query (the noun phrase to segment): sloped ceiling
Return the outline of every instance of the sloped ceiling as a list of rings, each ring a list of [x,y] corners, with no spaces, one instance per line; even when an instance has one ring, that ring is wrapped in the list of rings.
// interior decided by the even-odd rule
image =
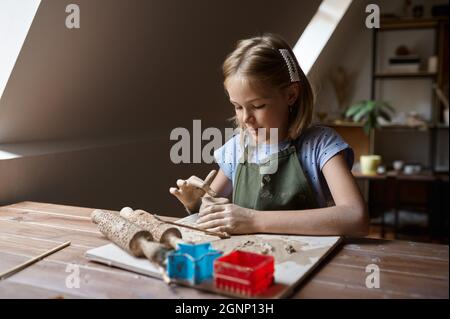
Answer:
[[[166,1],[80,0],[75,2],[80,6],[81,29],[69,29],[65,28],[66,6],[74,1],[44,0],[40,6],[0,102],[0,143],[123,136],[147,134],[166,139],[170,131],[177,126],[191,127],[192,119],[202,119],[206,124],[227,126],[226,118],[232,115],[232,110],[223,94],[221,64],[237,40],[264,32],[280,33],[293,46],[322,1],[302,1],[282,0],[264,1],[250,0],[210,1],[206,0],[186,1],[178,0]]]

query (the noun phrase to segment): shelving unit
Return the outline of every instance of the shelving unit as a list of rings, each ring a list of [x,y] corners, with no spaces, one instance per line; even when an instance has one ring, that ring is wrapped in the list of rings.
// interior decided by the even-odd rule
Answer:
[[[432,81],[429,85],[431,93],[430,110],[430,118],[426,126],[412,127],[405,125],[386,125],[371,133],[369,140],[369,148],[372,153],[376,150],[377,133],[388,130],[392,132],[410,130],[418,132],[422,132],[429,135],[428,165],[427,169],[433,172],[436,172],[436,148],[438,131],[448,129],[448,125],[442,123],[440,115],[442,112],[442,107],[436,98],[434,93],[432,84],[436,84],[441,88],[444,81],[448,81],[447,67],[448,65],[448,40],[446,44],[444,31],[448,28],[448,19],[441,18],[437,19],[407,19],[397,18],[395,19],[382,19],[380,28],[373,31],[371,81],[371,99],[375,100],[383,98],[378,97],[376,87],[381,81],[393,79],[403,81],[407,81],[419,79]],[[384,70],[379,70],[378,61],[379,42],[384,33],[409,30],[422,30],[425,29],[432,29],[434,36],[434,43],[433,54],[438,57],[438,65],[437,72],[430,72],[423,70],[416,72],[409,73],[401,72],[387,72]]]
[[[380,30],[386,31],[389,30],[402,30],[415,29],[434,28],[438,28],[440,21],[445,20],[441,18],[422,18],[418,19],[408,18],[386,18],[381,20],[381,26]]]
[[[396,238],[399,230],[399,210],[425,211],[428,215],[428,225],[430,238],[435,236],[438,228],[444,224],[440,214],[442,209],[440,198],[443,185],[448,185],[448,163],[442,176],[442,170],[438,170],[436,159],[438,138],[439,134],[443,132],[448,135],[448,125],[443,123],[441,115],[444,107],[436,97],[433,87],[433,83],[442,88],[444,83],[448,83],[448,19],[386,19],[381,21],[381,29],[374,29],[372,41],[371,96],[372,100],[386,100],[378,94],[387,87],[387,95],[395,94],[398,102],[411,100],[409,95],[414,96],[414,89],[420,88],[422,94],[426,93],[419,104],[423,112],[426,100],[430,95],[427,123],[421,126],[414,126],[391,124],[383,126],[371,132],[368,140],[370,152],[386,157],[387,153],[379,152],[394,149],[397,144],[405,144],[412,154],[415,154],[417,161],[427,159],[421,173],[407,176],[401,173],[389,171],[385,174],[369,177],[356,172],[354,176],[364,183],[364,194],[369,201],[371,210],[381,212],[382,237],[384,235],[385,215],[386,211],[393,211],[395,219],[394,230]],[[424,39],[424,33],[418,30],[431,29],[434,37],[434,46],[431,50],[427,47],[429,53],[438,57],[437,73],[424,70],[412,73],[398,72],[388,72],[380,65],[387,65],[385,60],[379,58],[382,37],[387,33],[403,31],[418,31],[414,35]],[[391,46],[396,43],[396,36],[389,34],[388,39]],[[410,86],[401,86],[409,81],[417,81]],[[416,110],[412,104],[410,111]],[[398,87],[405,89],[397,92]],[[412,35],[405,32],[405,37]],[[427,94],[428,86],[431,94]],[[428,58],[422,53],[422,58]],[[423,148],[426,143],[426,152]],[[382,148],[379,143],[384,143]],[[386,144],[392,145],[386,148]]]
[[[387,168],[387,173],[373,176],[361,174],[355,165],[353,173],[368,203],[371,216],[381,218],[381,236],[384,237],[386,224],[385,213],[393,212],[395,217],[393,229],[396,237],[404,231],[399,229],[400,210],[426,212],[428,217],[428,233],[430,237],[445,237],[446,221],[448,203],[445,192],[448,188],[448,151],[443,165],[434,159],[440,155],[437,149],[438,136],[448,136],[449,124],[444,124],[442,116],[443,106],[434,94],[433,83],[444,90],[444,83],[448,83],[448,19],[390,19],[381,21],[381,28],[373,31],[370,99],[375,100],[391,100],[387,96],[398,102],[391,104],[394,108],[398,107],[405,112],[416,110],[417,105],[427,117],[425,125],[415,126],[392,124],[384,125],[373,131],[368,136],[364,133],[362,124],[344,120],[339,120],[328,124],[336,129],[353,148],[355,153],[355,163],[359,161],[359,156],[371,153],[381,155]],[[378,53],[389,53],[398,45],[403,45],[403,37],[392,33],[405,31],[405,42],[413,43],[418,36],[422,51],[420,55],[424,60],[430,55],[437,55],[438,59],[437,73],[424,70],[410,73],[402,72],[389,72],[381,66],[387,66],[387,60],[379,57]],[[397,152],[397,144],[399,149],[403,147],[413,155],[414,161],[423,162],[424,166],[419,174],[407,175],[390,170],[390,162]],[[432,34],[422,29],[429,29],[433,32],[434,47],[426,46]],[[415,105],[409,103],[418,96],[414,90],[420,90],[420,103]],[[392,151],[394,153],[384,153],[379,150]],[[386,97],[376,93],[385,93]],[[400,157],[394,160],[406,160]],[[411,30],[417,33],[407,33]],[[383,45],[379,46],[380,39]],[[389,155],[392,159],[386,160]]]
[[[437,77],[437,73],[433,73],[424,71],[420,72],[408,73],[397,73],[391,72],[379,73],[375,73],[374,76],[376,78],[433,78]]]

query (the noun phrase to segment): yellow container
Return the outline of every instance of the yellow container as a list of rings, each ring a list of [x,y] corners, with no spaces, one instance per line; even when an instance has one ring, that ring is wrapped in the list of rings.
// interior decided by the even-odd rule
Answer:
[[[381,164],[381,156],[377,155],[361,155],[360,160],[361,170],[362,174],[371,175],[376,175],[378,166]]]

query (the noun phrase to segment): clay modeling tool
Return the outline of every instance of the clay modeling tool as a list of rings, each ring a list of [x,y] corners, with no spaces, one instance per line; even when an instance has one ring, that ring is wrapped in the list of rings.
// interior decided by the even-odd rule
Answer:
[[[228,233],[224,232],[220,232],[210,231],[192,226],[178,223],[170,221],[165,220],[161,218],[161,217],[157,215],[153,215],[156,219],[162,222],[167,223],[172,225],[189,229],[205,233],[205,234],[213,236],[216,236],[222,239],[230,238],[230,236]]]
[[[0,280],[6,279],[8,277],[16,273],[30,265],[38,261],[39,261],[47,256],[52,254],[70,245],[71,243],[72,242],[68,241],[37,256],[25,262],[6,271],[2,273],[0,273]]]
[[[163,275],[163,279],[167,282],[169,281],[165,269],[165,263],[166,257],[170,250],[168,247],[160,243],[152,242],[153,238],[151,233],[134,224],[117,214],[100,210],[94,210],[91,216],[92,221],[97,224],[100,232],[117,245],[134,256],[139,257],[145,257],[156,264],[161,270]]]
[[[120,216],[121,216],[129,221],[150,232],[152,236],[154,241],[162,243],[167,245],[176,249],[178,243],[185,243],[182,239],[182,235],[179,229],[170,225],[167,223],[158,219],[153,215],[145,211],[141,210],[137,210],[133,211],[133,209],[129,207],[124,207],[120,212]]]
[[[184,187],[188,184],[194,187],[202,190],[209,195],[213,197],[217,196],[217,194],[210,186],[214,179],[217,173],[217,171],[216,170],[212,170],[206,177],[204,180],[196,176],[193,176],[186,180],[179,180],[177,181],[177,185],[180,189]],[[181,190],[175,188],[171,188],[171,193],[175,195]]]
[[[212,170],[207,176],[203,182],[203,183],[200,188],[202,189],[208,194],[213,197],[217,197],[217,193],[213,190],[210,187],[210,185],[214,179],[217,173],[217,171],[216,170]]]

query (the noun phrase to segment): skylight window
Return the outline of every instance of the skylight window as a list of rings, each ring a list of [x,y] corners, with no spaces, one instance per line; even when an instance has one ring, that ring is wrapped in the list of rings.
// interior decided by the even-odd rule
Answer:
[[[31,25],[34,17],[42,0],[29,0],[25,1],[9,0],[1,0],[0,3],[0,83],[0,99],[2,96],[5,88],[20,52]]]
[[[317,11],[303,33],[293,50],[301,67],[305,74],[308,74],[314,64],[330,38],[339,23],[349,7],[353,0],[323,0]]]

